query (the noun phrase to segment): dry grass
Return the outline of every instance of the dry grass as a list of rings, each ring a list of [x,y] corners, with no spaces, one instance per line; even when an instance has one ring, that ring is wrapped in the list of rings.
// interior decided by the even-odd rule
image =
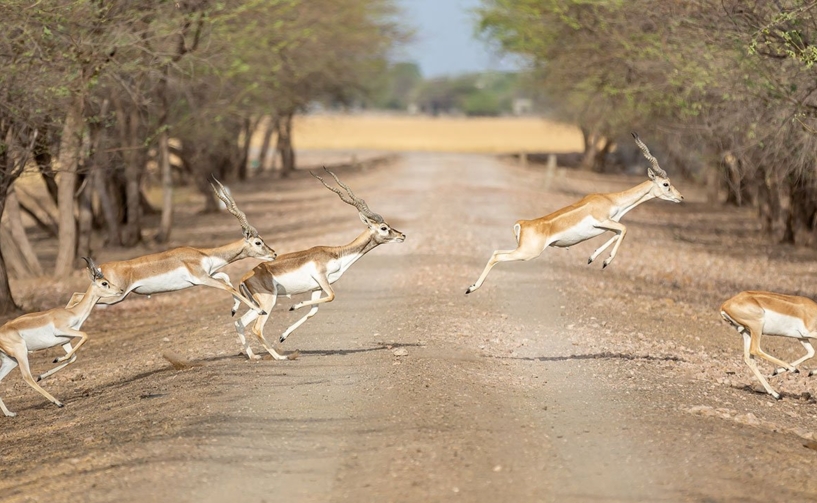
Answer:
[[[581,132],[575,127],[538,118],[474,118],[368,115],[312,115],[295,117],[293,140],[297,149],[344,149],[494,153],[539,152],[563,152],[580,151],[583,146]]]

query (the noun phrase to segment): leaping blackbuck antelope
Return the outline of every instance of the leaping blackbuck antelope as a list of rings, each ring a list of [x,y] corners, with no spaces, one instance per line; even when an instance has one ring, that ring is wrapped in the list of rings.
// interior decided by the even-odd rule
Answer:
[[[758,368],[756,357],[760,357],[778,366],[773,375],[786,371],[799,373],[798,366],[815,355],[815,351],[809,339],[817,339],[817,303],[808,298],[761,291],[744,291],[724,302],[720,308],[720,315],[743,336],[744,346],[744,360],[768,393],[778,400],[780,396],[769,384]],[[804,356],[791,363],[787,363],[764,352],[759,345],[762,335],[782,336],[794,338],[800,342],[807,352]],[[815,374],[813,369],[808,375]]]
[[[60,408],[64,405],[42,388],[32,376],[28,359],[28,352],[40,350],[62,345],[67,355],[55,359],[53,363],[63,363],[55,369],[64,367],[76,360],[76,351],[84,344],[89,336],[80,329],[98,300],[121,295],[123,290],[106,279],[90,258],[83,257],[87,262],[92,282],[86,291],[81,302],[70,308],[57,308],[46,311],[26,314],[8,322],[0,328],[0,381],[19,364],[24,381]],[[16,416],[6,406],[0,398],[0,410],[7,416]],[[78,336],[79,340],[75,346],[71,348],[71,341]],[[52,369],[49,374],[57,371]]]
[[[626,227],[619,222],[625,214],[640,204],[654,198],[658,198],[678,203],[682,201],[683,197],[678,190],[673,187],[666,173],[636,133],[632,133],[636,143],[651,164],[648,168],[648,175],[650,179],[626,191],[603,194],[590,194],[577,202],[541,218],[530,220],[518,220],[514,226],[514,232],[518,245],[515,250],[498,250],[494,251],[478,280],[466,290],[466,294],[473,292],[482,285],[491,269],[499,262],[529,260],[537,257],[549,246],[568,247],[587,240],[609,231],[616,234],[592,253],[588,261],[589,265],[610,245],[615,244],[608,258],[604,260],[602,268],[607,267],[615,257],[627,231]]]
[[[264,338],[263,329],[279,295],[289,296],[312,291],[311,299],[292,305],[290,312],[311,305],[309,312],[289,327],[280,337],[280,342],[284,342],[289,335],[316,313],[320,304],[333,301],[335,297],[331,284],[335,283],[347,269],[364,255],[381,244],[393,242],[404,242],[406,235],[389,226],[380,215],[371,211],[364,200],[355,196],[351,189],[337,178],[334,173],[324,168],[347,193],[329,185],[318,175],[310,173],[322,182],[324,186],[338,195],[342,201],[355,207],[367,229],[348,245],[333,247],[321,246],[282,255],[274,262],[264,262],[245,274],[239,285],[239,289],[258,304],[267,314],[260,314],[250,310],[234,323],[246,355],[253,360],[261,357],[253,354],[244,335],[245,327],[255,321],[252,331],[272,357],[277,360],[288,359],[283,355],[278,354]],[[233,314],[240,304],[237,299],[233,308]],[[327,295],[321,299],[321,292]]]
[[[101,265],[101,270],[107,278],[124,288],[124,294],[118,298],[100,299],[101,304],[114,304],[123,300],[130,292],[145,295],[175,291],[198,285],[208,286],[230,292],[234,297],[260,313],[264,312],[250,300],[240,294],[233,286],[227,274],[218,271],[228,264],[244,258],[255,258],[267,261],[276,259],[276,254],[263,240],[256,229],[248,223],[246,216],[237,206],[234,200],[217,179],[218,187],[212,186],[216,194],[225,204],[229,212],[237,218],[243,229],[244,238],[218,248],[204,249],[189,247],[181,247],[124,261],[110,262]],[[67,307],[71,307],[82,298],[82,293],[74,293]]]

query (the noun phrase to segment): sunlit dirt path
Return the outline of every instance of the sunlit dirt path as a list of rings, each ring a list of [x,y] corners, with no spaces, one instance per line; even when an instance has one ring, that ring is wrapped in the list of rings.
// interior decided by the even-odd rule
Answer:
[[[406,243],[382,245],[355,264],[335,286],[337,297],[279,347],[285,351],[301,350],[298,360],[250,362],[237,355],[227,296],[202,289],[130,301],[95,313],[87,328],[94,334],[80,363],[46,386],[68,403],[64,410],[51,409],[20,384],[1,383],[4,400],[21,415],[0,425],[0,499],[10,501],[371,502],[458,501],[493,502],[812,501],[817,489],[808,477],[816,455],[798,437],[688,413],[685,408],[712,400],[746,400],[760,412],[768,408],[767,398],[747,390],[715,389],[690,377],[686,355],[628,350],[614,344],[646,335],[608,330],[636,317],[665,337],[674,330],[635,310],[626,315],[588,307],[597,286],[604,292],[625,283],[626,260],[638,260],[638,239],[621,247],[621,269],[585,267],[585,250],[548,250],[537,261],[497,265],[482,288],[467,297],[464,292],[480,273],[492,250],[513,247],[512,223],[547,213],[576,196],[553,193],[550,174],[522,169],[483,155],[410,154],[388,167],[340,174],[392,226],[407,234]],[[236,189],[237,201],[250,201],[249,220],[266,218],[262,233],[280,254],[313,245],[349,242],[363,229],[354,211],[307,176],[280,186]],[[301,314],[285,311],[294,302],[282,298],[266,330],[270,341]],[[192,365],[188,370],[173,370],[160,355],[173,349]],[[599,352],[588,344],[609,336],[611,349]],[[228,269],[234,280],[253,264],[246,263]]]

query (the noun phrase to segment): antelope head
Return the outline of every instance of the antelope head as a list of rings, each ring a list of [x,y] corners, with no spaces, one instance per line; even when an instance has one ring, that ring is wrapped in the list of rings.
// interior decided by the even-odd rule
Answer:
[[[680,203],[684,198],[678,190],[673,187],[666,172],[660,167],[656,158],[652,155],[647,147],[640,138],[637,133],[632,132],[635,142],[651,165],[648,169],[648,175],[654,186],[650,193],[655,197],[673,202]]]
[[[93,294],[101,298],[116,297],[122,296],[125,290],[113,284],[106,278],[101,270],[90,257],[82,257],[86,262],[90,277],[93,284]]]
[[[277,253],[267,245],[254,227],[250,225],[245,214],[238,208],[234,200],[221,183],[213,176],[213,179],[218,187],[210,183],[216,195],[225,205],[228,211],[237,218],[242,228],[245,242],[245,249],[248,257],[256,258],[267,261],[275,260]]]
[[[321,177],[310,171],[311,175],[319,180],[325,187],[338,195],[342,201],[354,207],[358,210],[359,216],[361,220],[371,231],[375,240],[378,244],[382,244],[392,242],[403,242],[406,237],[403,233],[395,229],[391,228],[389,224],[385,222],[382,216],[371,211],[364,200],[355,196],[353,192],[349,187],[339,180],[335,174],[324,167],[324,170],[332,176],[340,187],[346,191],[346,194],[338,188],[328,185]]]

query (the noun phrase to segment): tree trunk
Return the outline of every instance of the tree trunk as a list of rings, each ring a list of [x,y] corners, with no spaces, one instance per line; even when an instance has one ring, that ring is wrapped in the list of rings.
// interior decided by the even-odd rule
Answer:
[[[91,240],[93,220],[92,198],[93,186],[93,181],[89,178],[91,174],[86,174],[86,179],[78,200],[78,233],[77,252],[78,256],[91,256]]]
[[[156,242],[160,243],[164,243],[169,240],[172,227],[173,213],[173,184],[172,169],[170,161],[169,142],[169,134],[165,126],[159,136],[159,145],[160,163],[162,179],[162,190],[163,196],[161,214],[161,219],[159,232],[156,237]]]
[[[17,190],[18,196],[18,203],[22,211],[35,221],[36,226],[52,237],[58,237],[58,224],[52,215],[46,210],[38,205],[37,199],[27,194],[18,188]]]
[[[0,315],[5,315],[19,310],[12,296],[5,262],[1,249],[0,252]],[[2,215],[5,204],[5,198],[0,196],[0,215]]]
[[[5,205],[5,211],[3,220],[7,221],[10,236],[14,244],[19,250],[26,270],[25,275],[30,276],[43,276],[43,270],[37,256],[32,247],[27,237],[22,221],[16,190],[12,186],[7,195]]]
[[[168,118],[169,112],[169,102],[167,94],[169,66],[164,65],[163,74],[158,86],[157,92],[159,95],[162,108],[157,125],[160,131],[158,140],[159,144],[159,160],[162,184],[162,202],[160,228],[155,241],[162,244],[169,240],[173,221],[173,185],[172,168],[170,162]]]
[[[594,167],[598,150],[597,148],[597,144],[599,137],[598,133],[583,126],[580,128],[583,135],[584,146],[584,150],[579,167],[581,170],[590,171],[594,169]]]
[[[248,117],[244,119],[242,126],[243,140],[241,147],[240,156],[238,162],[238,179],[243,181],[247,179],[249,164],[249,153],[252,137],[257,125],[258,121],[253,121]]]
[[[604,143],[601,149],[598,150],[593,158],[592,170],[599,173],[604,173],[607,168],[607,156],[615,143],[609,138],[604,138]]]
[[[288,112],[281,118],[279,127],[278,136],[277,148],[281,156],[281,165],[280,176],[285,177],[289,176],[295,169],[295,153],[292,144],[292,126],[293,112]]]
[[[783,234],[780,242],[783,244],[795,244],[796,233],[795,224],[795,220],[792,205],[792,198],[788,186],[783,187],[781,183],[780,192],[781,196],[780,198],[781,202],[780,221]]]
[[[259,172],[264,171],[268,168],[268,164],[267,159],[269,155],[269,150],[273,134],[277,128],[277,117],[270,117],[270,120],[267,122],[259,154]]]
[[[119,221],[117,217],[117,213],[112,203],[108,189],[108,185],[102,172],[97,168],[93,174],[92,178],[99,201],[99,203],[108,231],[106,243],[115,246],[121,246],[121,239]]]
[[[83,110],[83,98],[77,95],[68,111],[63,129],[59,154],[58,196],[59,200],[59,246],[54,274],[59,277],[65,277],[73,271],[76,254],[77,234],[76,219],[74,213],[74,193],[76,188],[78,159],[81,152],[81,142]]]
[[[131,149],[126,157],[125,176],[126,221],[122,234],[123,245],[130,247],[134,246],[141,241],[141,178],[143,169],[140,160],[140,142],[138,136],[140,118],[138,109],[133,105],[121,120],[125,120],[123,140]]]
[[[758,190],[758,209],[763,231],[772,238],[789,239],[792,237],[786,235],[789,201],[788,194],[784,194],[785,188],[781,186],[784,184],[778,180],[776,171],[761,166],[760,174],[761,178]]]
[[[723,157],[721,163],[724,172],[723,176],[727,190],[727,195],[725,203],[730,205],[739,206],[749,203],[744,196],[746,195],[746,185],[742,179],[742,164],[740,160],[730,152],[726,152]]]
[[[195,178],[198,189],[204,195],[205,201],[205,206],[202,212],[205,213],[216,213],[220,212],[219,206],[209,181],[207,177],[199,176]]]
[[[47,130],[38,136],[35,146],[34,155],[34,159],[37,165],[45,183],[48,191],[52,198],[55,204],[58,204],[58,188],[53,167],[53,161],[50,149],[49,142],[51,135]]]

